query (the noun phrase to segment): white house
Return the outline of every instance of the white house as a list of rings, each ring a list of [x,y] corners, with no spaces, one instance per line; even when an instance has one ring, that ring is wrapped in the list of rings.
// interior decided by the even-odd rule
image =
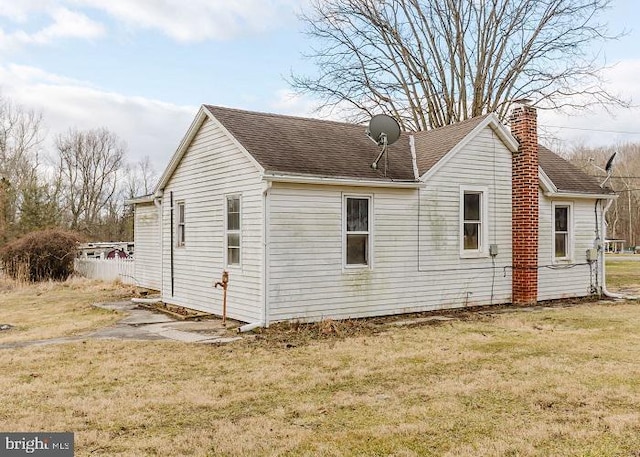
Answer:
[[[141,285],[160,290],[165,302],[216,314],[222,314],[222,291],[213,287],[225,269],[229,272],[228,316],[244,322],[266,325],[275,321],[356,318],[478,305],[531,302],[599,293],[603,286],[604,207],[615,196],[588,176],[537,143],[535,110],[525,105],[514,110],[510,132],[493,113],[428,132],[403,133],[376,170],[370,166],[380,150],[359,125],[246,111],[203,105],[166,169],[154,193],[131,201],[135,206],[136,278]]]

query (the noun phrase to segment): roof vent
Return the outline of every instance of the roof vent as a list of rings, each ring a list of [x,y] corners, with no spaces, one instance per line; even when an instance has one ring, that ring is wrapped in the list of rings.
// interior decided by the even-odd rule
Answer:
[[[377,144],[382,147],[381,151],[371,166],[374,170],[378,168],[378,164],[387,149],[387,147],[397,141],[400,135],[400,127],[397,121],[393,117],[383,114],[379,114],[372,117],[366,132],[369,137]],[[386,174],[386,166],[385,168],[385,176]]]

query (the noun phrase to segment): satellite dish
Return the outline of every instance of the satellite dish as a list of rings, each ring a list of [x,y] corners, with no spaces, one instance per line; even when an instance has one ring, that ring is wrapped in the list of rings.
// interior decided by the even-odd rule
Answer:
[[[384,145],[386,140],[386,145],[390,145],[397,141],[400,135],[400,127],[397,121],[393,117],[383,114],[378,114],[371,118],[367,131],[367,135],[375,142],[379,145]]]
[[[392,144],[398,140],[400,136],[400,127],[398,122],[393,117],[383,114],[380,114],[373,116],[369,123],[366,133],[375,143],[383,147],[381,151],[371,166],[373,169],[377,169],[378,163],[386,151],[388,146]]]
[[[606,178],[604,180],[600,185],[600,187],[603,187],[610,178],[612,176],[613,170],[613,163],[615,158],[617,154],[617,151],[614,151],[614,152],[610,157],[607,162],[605,166],[605,171],[607,174]]]
[[[617,151],[615,151],[610,157],[607,162],[605,167],[605,171],[609,173],[612,169],[613,163],[615,158],[617,154]]]

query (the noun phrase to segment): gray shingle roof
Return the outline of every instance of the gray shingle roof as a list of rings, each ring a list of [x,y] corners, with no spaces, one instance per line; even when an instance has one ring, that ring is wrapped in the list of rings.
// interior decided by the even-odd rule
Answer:
[[[408,133],[402,133],[399,140],[388,148],[388,170],[385,178],[382,163],[378,170],[372,170],[371,165],[381,149],[365,135],[365,127],[361,125],[314,119],[256,112],[206,105],[205,106],[243,146],[267,172],[309,175],[367,180],[394,181],[414,181],[414,175]],[[437,129],[414,133],[419,174],[423,175],[430,169],[488,116],[484,115]],[[560,192],[570,192],[596,194],[609,193],[607,189],[602,189],[594,179],[546,148],[539,146],[539,165]]]
[[[539,165],[560,192],[569,192],[586,193],[603,194],[612,193],[611,189],[605,189],[601,188],[595,178],[586,174],[569,162],[562,158],[543,146],[539,146]]]
[[[261,165],[268,172],[314,175],[326,177],[345,177],[358,179],[392,181],[415,181],[407,134],[403,134],[398,141],[389,147],[387,177],[384,176],[382,163],[378,170],[371,169],[371,165],[381,149],[365,134],[366,127],[360,125],[297,117],[253,112],[207,105],[206,107]]]

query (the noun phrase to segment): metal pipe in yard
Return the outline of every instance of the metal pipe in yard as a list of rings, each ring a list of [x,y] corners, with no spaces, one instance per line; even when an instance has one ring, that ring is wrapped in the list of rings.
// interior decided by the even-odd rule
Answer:
[[[222,278],[221,281],[215,283],[214,286],[216,289],[220,285],[223,289],[223,309],[222,314],[223,322],[223,326],[226,326],[226,319],[227,297],[227,291],[229,279],[229,274],[225,269],[222,274]]]

